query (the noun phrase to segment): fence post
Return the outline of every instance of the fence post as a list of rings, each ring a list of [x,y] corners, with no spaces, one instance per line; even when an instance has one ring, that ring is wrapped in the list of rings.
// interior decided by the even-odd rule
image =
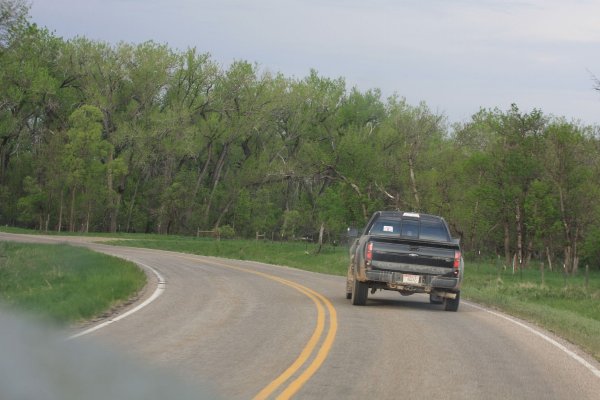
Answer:
[[[497,275],[497,279],[499,279],[501,278],[500,263],[500,257],[499,255],[496,257],[495,264]]]
[[[585,269],[585,286],[586,292],[589,288],[589,266],[590,265],[586,264]]]

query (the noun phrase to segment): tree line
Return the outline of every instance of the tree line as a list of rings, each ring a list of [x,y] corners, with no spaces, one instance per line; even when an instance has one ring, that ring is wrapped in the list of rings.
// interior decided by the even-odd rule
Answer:
[[[380,91],[347,88],[344,79],[323,77],[313,70],[305,78],[291,78],[239,60],[225,68],[194,48],[178,51],[154,42],[112,45],[80,37],[67,41],[29,21],[27,8],[18,0],[2,0],[0,19],[0,224],[59,231],[148,232],[193,235],[205,230],[241,237],[254,237],[258,233],[281,240],[324,234],[325,240],[336,242],[349,226],[362,226],[374,210],[395,209],[443,215],[467,252],[500,258],[507,265],[524,266],[538,259],[572,273],[583,262],[600,266],[600,137],[596,128],[537,111],[523,112],[514,104],[506,110],[482,108],[466,122],[449,127],[445,116],[432,111],[424,102],[413,106],[397,95],[383,100]]]

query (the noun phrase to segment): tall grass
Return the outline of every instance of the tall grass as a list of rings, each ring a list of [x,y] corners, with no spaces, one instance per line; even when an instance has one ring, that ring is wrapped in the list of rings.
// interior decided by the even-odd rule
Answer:
[[[83,248],[66,245],[24,244],[8,242],[0,242],[0,301],[4,304],[31,313],[47,317],[60,324],[89,319],[102,313],[121,302],[125,301],[142,288],[146,281],[145,275],[135,264],[113,257],[93,252]]]

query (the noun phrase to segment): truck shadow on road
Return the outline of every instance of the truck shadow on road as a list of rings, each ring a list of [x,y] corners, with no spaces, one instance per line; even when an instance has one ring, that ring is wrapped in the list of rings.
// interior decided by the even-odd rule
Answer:
[[[402,296],[398,295],[397,297],[392,294],[387,293],[383,294],[370,295],[367,300],[365,305],[360,307],[373,308],[393,308],[415,310],[419,310],[425,312],[444,312],[444,304],[430,304],[428,295],[423,295],[417,294],[410,296]],[[466,311],[462,306],[457,312]]]

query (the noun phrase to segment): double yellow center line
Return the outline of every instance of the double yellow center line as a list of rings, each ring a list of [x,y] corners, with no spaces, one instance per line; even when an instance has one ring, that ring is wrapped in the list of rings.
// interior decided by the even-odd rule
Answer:
[[[288,399],[294,396],[322,365],[329,353],[335,339],[338,324],[336,311],[333,305],[326,297],[311,289],[298,283],[269,274],[212,260],[201,259],[203,262],[257,275],[293,288],[311,299],[317,308],[317,322],[314,330],[309,340],[295,361],[281,374],[261,390],[253,399],[258,400],[267,399],[277,391],[279,392],[275,399]],[[200,261],[197,257],[193,261]],[[183,257],[190,259],[192,257]],[[291,380],[295,375],[295,379]]]

